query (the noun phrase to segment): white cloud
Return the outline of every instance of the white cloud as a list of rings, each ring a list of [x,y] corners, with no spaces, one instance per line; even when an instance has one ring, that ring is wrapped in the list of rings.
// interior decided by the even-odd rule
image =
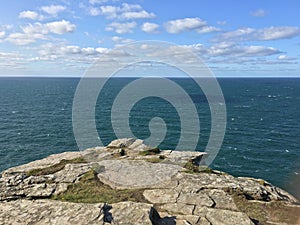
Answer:
[[[89,3],[94,5],[95,4],[99,4],[107,2],[107,0],[89,0]]]
[[[137,4],[133,4],[123,3],[122,6],[113,6],[111,5],[101,6],[98,8],[94,7],[90,8],[89,13],[90,11],[90,15],[95,16],[102,15],[106,17],[108,19],[115,19],[128,20],[139,19],[154,18],[155,14],[151,12],[148,12],[141,7],[141,6]]]
[[[43,24],[41,23],[28,24],[27,26],[23,27],[22,26],[22,31],[25,33],[31,34],[34,33],[46,34],[51,33],[59,34],[70,33],[74,32],[76,28],[76,25],[71,23],[71,22],[63,20],[59,21],[56,21],[48,23]]]
[[[141,19],[154,18],[155,16],[155,14],[154,13],[150,13],[144,10],[136,12],[124,12],[121,16],[122,19],[130,20],[133,19]]]
[[[6,24],[8,25],[0,25],[0,43],[4,42],[3,41],[3,38],[6,36],[7,32],[5,32],[9,30],[14,26],[10,25]]]
[[[99,8],[95,8],[93,7],[89,9],[89,14],[92,16],[98,16],[102,13],[101,12]]]
[[[159,25],[154,23],[145,22],[141,27],[142,31],[146,32],[147,33],[157,33],[158,31]]]
[[[41,7],[41,10],[52,16],[57,16],[57,14],[61,12],[66,10],[66,7],[61,5],[51,5],[49,6],[45,6]]]
[[[249,28],[242,28],[234,31],[226,32],[218,36],[214,41],[265,41],[272,40],[285,39],[292,38],[296,36],[300,35],[300,27],[295,27],[283,26],[281,27],[271,27],[259,29]]]
[[[131,33],[132,31],[137,25],[135,22],[131,22],[123,23],[114,22],[110,24],[106,27],[107,32],[108,31],[114,31],[119,34]]]
[[[264,17],[266,15],[266,11],[262,9],[258,9],[258,10],[251,12],[250,14],[255,17]]]
[[[280,60],[286,61],[287,60],[294,60],[298,59],[294,57],[290,57],[284,54],[283,55],[279,55],[277,59]]]
[[[118,36],[114,36],[110,39],[118,45],[119,44],[124,44],[129,43],[135,40],[131,39],[129,39]]]
[[[27,26],[23,27],[21,27],[22,31],[26,34],[30,34],[37,33],[42,34],[44,35],[49,33],[49,31],[46,25],[41,23],[37,23],[39,22],[32,24],[28,24]]]
[[[35,61],[43,60],[44,61],[51,61],[58,60],[61,62],[77,62],[75,63],[82,62],[87,63],[89,64],[94,62],[100,55],[107,54],[110,52],[110,49],[101,47],[95,47],[97,48],[89,47],[82,47],[75,45],[66,45],[62,43],[58,43],[56,44],[52,43],[49,43],[39,46],[38,57],[33,57],[32,60]]]
[[[280,53],[280,51],[272,47],[260,46],[241,46],[231,43],[219,43],[221,44],[214,45],[208,48],[206,51],[209,56],[215,56],[244,57],[249,57],[268,56],[278,54]]]
[[[221,31],[222,30],[218,28],[213,26],[203,26],[203,27],[196,29],[196,32],[200,34],[206,33],[217,32]]]
[[[76,28],[76,26],[68,21],[63,20],[61,21],[56,21],[44,24],[40,23],[29,24],[25,27],[21,27],[23,33],[18,32],[16,33],[11,33],[5,40],[9,42],[13,43],[17,45],[25,45],[33,43],[37,41],[38,40],[44,40],[48,39],[47,34],[51,33],[58,34],[62,34],[74,32]]]
[[[101,15],[105,15],[108,19],[113,19],[117,17],[117,14],[122,10],[118,7],[109,5],[107,6],[101,6],[98,10],[98,15],[103,14]]]
[[[24,18],[28,19],[35,20],[39,19],[39,15],[38,13],[34,11],[29,11],[29,10],[27,11],[23,11],[19,13],[19,18]]]
[[[117,2],[120,0],[89,0],[89,3],[93,5],[98,4],[102,4],[110,1],[113,2]]]
[[[207,25],[206,21],[199,19],[201,18],[195,17],[197,18],[187,18],[174,20],[168,21],[169,22],[165,23],[165,27],[168,33],[172,33],[174,34],[182,32],[187,31],[198,29]]]
[[[0,38],[3,38],[5,36],[6,32],[4,31],[0,31]]]
[[[48,28],[50,32],[57,34],[71,33],[75,31],[76,27],[76,25],[71,23],[68,21],[63,20],[61,21],[57,21],[45,24],[47,28]]]
[[[45,40],[46,38],[44,34],[36,33],[13,33],[9,35],[5,40],[14,44],[19,45],[25,45],[30,44],[36,42],[36,40],[41,39],[41,40]]]

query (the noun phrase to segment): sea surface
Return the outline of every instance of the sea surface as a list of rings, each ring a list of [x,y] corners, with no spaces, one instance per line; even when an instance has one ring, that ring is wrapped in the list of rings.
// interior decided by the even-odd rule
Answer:
[[[227,126],[224,141],[219,153],[211,166],[216,169],[228,172],[236,176],[250,176],[264,179],[291,192],[299,197],[300,181],[300,79],[294,78],[223,78],[218,80],[226,100],[227,116]],[[57,153],[78,150],[72,127],[72,104],[79,78],[0,78],[0,171]],[[150,133],[148,125],[152,117],[161,117],[167,125],[167,131],[165,139],[159,147],[163,149],[174,149],[180,136],[180,118],[175,108],[163,98],[149,97],[138,102],[132,109],[130,115],[130,127],[135,136],[142,139],[149,137]],[[95,117],[100,140],[105,144],[116,138],[110,119],[112,104],[118,93],[127,84],[134,79],[115,78],[110,80],[100,94],[97,101]],[[198,111],[201,125],[200,140],[197,146],[196,151],[204,151],[209,137],[211,116],[206,98],[191,79],[182,79],[178,78],[173,80],[189,93]]]

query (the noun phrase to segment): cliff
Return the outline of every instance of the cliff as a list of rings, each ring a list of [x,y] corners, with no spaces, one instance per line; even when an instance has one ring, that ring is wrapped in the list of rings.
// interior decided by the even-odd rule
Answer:
[[[299,224],[300,207],[296,199],[285,191],[263,180],[243,177],[234,177],[228,174],[210,169],[199,165],[201,157],[205,157],[205,153],[196,152],[161,150],[157,148],[152,149],[144,144],[142,140],[128,139],[120,139],[112,142],[107,146],[88,149],[80,152],[69,152],[53,155],[43,159],[3,171],[0,180],[0,224],[83,224],[156,225],[191,224],[224,225],[281,224]]]

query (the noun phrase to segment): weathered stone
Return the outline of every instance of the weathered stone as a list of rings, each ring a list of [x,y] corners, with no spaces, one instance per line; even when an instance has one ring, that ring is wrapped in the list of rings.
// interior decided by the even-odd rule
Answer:
[[[111,142],[107,147],[110,148],[126,148],[131,149],[131,151],[139,152],[140,151],[149,150],[150,148],[149,146],[145,145],[143,140],[131,138],[125,138],[121,139],[118,139]]]
[[[176,191],[172,189],[154,189],[150,190],[145,190],[143,194],[146,199],[152,203],[175,203],[178,197],[179,193]]]
[[[182,164],[183,165],[189,161],[192,161],[194,164],[199,166],[202,158],[202,157],[207,154],[205,152],[201,152],[183,151],[162,151],[161,154],[167,157],[167,160],[178,164]]]
[[[190,224],[199,224],[197,223],[200,219],[200,217],[195,215],[181,214],[176,214],[175,217],[176,217],[176,221],[179,220],[184,220],[188,222]]]
[[[156,187],[161,183],[171,181],[172,176],[173,176],[182,168],[176,165],[173,165],[158,163],[155,164],[139,160],[106,160],[98,162],[100,166],[104,166],[105,169],[101,172],[98,175],[99,180],[113,188],[121,189],[136,188],[145,188]]]
[[[193,224],[198,225],[213,225],[204,217],[200,217],[200,219],[195,223]]]
[[[168,203],[163,205],[159,208],[162,210],[166,210],[168,213],[173,214],[177,214],[192,215],[195,207],[195,205],[191,205],[180,203]]]
[[[58,154],[51,155],[46,158],[39,160],[34,161],[27,164],[22,165],[8,169],[2,172],[2,177],[6,177],[9,176],[14,175],[17,173],[25,173],[34,169],[38,169],[48,167],[52,165],[58,164],[61,160],[66,159],[64,160],[69,160],[81,157],[85,154],[85,152],[81,152],[77,151],[79,152],[66,152]]]
[[[213,201],[215,203],[214,208],[227,209],[235,211],[238,210],[231,196],[224,191],[223,190],[215,189],[207,189],[202,191],[200,191],[207,194]]]
[[[215,203],[214,202],[207,194],[203,193],[199,192],[201,193],[180,193],[180,196],[179,196],[177,201],[178,203],[191,204],[202,206],[213,207]]]
[[[112,218],[111,222],[113,223],[111,224],[126,225],[152,225],[152,224],[149,218],[150,208],[151,210],[152,205],[144,203],[126,202],[122,202],[120,203],[112,204],[111,209],[107,212],[111,214]]]
[[[18,201],[4,202],[0,202],[0,224],[17,224],[21,225],[34,224],[50,224],[62,224],[71,225],[76,224],[80,225],[87,224],[98,224],[102,221],[99,219],[100,215],[100,210],[103,204],[93,204],[71,203],[55,201],[47,200],[38,200],[34,201],[24,200],[16,200]]]
[[[203,207],[196,206],[194,213],[194,214],[199,216],[201,217],[205,217],[211,224],[216,225],[230,225],[234,224],[245,225],[254,225],[254,224],[247,215],[241,212],[227,210],[211,208]]]
[[[190,223],[188,221],[184,220],[176,220],[176,225],[190,225]]]
[[[62,170],[57,172],[54,174],[53,174],[55,178],[55,182],[62,183],[71,183],[75,182],[78,178],[90,170],[93,167],[89,164],[85,164],[79,163],[81,164],[67,164]]]
[[[226,210],[208,209],[208,213],[206,214],[206,218],[214,225],[230,225],[234,224],[245,225],[254,225],[254,224],[249,218],[246,214],[239,212],[232,211]]]

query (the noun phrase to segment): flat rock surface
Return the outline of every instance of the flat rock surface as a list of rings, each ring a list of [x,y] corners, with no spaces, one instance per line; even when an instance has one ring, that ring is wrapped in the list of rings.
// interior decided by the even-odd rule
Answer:
[[[98,224],[101,222],[100,217],[103,204],[90,204],[74,203],[62,202],[47,200],[38,200],[34,201],[24,200],[16,200],[18,201],[6,202],[0,202],[0,224],[10,225],[24,225],[33,224],[48,225],[59,224],[72,225],[76,224],[80,225],[85,224]]]
[[[156,187],[160,184],[170,181],[173,176],[178,173],[178,171],[182,169],[182,167],[175,165],[159,163],[151,163],[140,160],[104,160],[98,163],[100,167],[103,167],[98,174],[99,180],[108,185],[114,188],[122,189],[127,188],[127,189]]]

